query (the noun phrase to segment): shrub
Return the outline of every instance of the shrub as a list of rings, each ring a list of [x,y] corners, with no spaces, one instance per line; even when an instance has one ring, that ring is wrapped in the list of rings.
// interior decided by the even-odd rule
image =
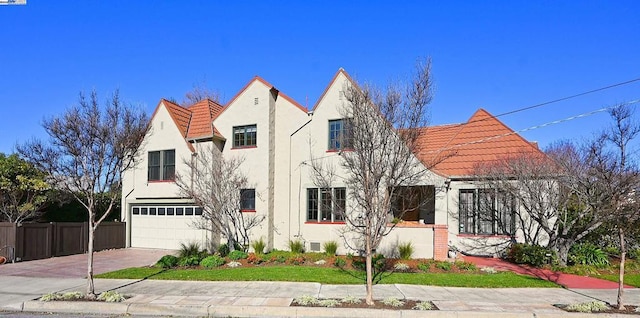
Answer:
[[[580,243],[572,246],[569,252],[568,261],[569,265],[592,265],[598,267],[604,267],[609,265],[608,255],[598,247],[596,245],[589,243]]]
[[[194,255],[195,256],[191,256],[183,257],[179,258],[178,265],[181,266],[185,267],[188,266],[195,266],[199,265],[201,260],[200,256]]]
[[[400,307],[404,305],[404,301],[397,299],[399,298],[392,297],[388,297],[383,300],[382,303],[388,306],[395,307]]]
[[[440,269],[444,271],[450,271],[452,267],[452,263],[444,261],[440,261],[436,263],[436,268]]]
[[[608,246],[601,249],[610,256],[616,256],[620,255],[620,249],[614,246]]]
[[[115,291],[111,290],[99,294],[97,298],[97,300],[101,301],[110,302],[122,302],[126,300],[125,296]]]
[[[491,267],[483,267],[479,270],[487,274],[496,274],[497,272],[497,270],[495,268]]]
[[[538,245],[534,245],[517,243],[512,245],[509,249],[507,253],[507,260],[508,260],[517,264],[527,264],[536,267],[540,267],[545,264],[553,261],[556,256],[554,252],[548,249]]]
[[[346,266],[346,260],[342,258],[336,258],[334,261],[333,265],[340,268],[344,268],[342,267]]]
[[[420,301],[422,302],[417,302],[416,305],[412,308],[415,310],[433,310],[434,308],[434,307],[432,303],[427,301]]]
[[[49,301],[64,301],[79,300],[84,298],[84,294],[83,294],[79,292],[68,292],[64,293],[54,292],[55,293],[51,293],[43,295],[40,299],[42,301],[48,302]]]
[[[598,267],[593,265],[585,265],[578,264],[568,267],[562,267],[557,269],[557,270],[565,273],[577,275],[582,276],[596,276],[599,274],[598,271]]]
[[[305,260],[305,258],[301,255],[296,255],[298,256],[294,256],[288,259],[287,261],[289,264],[298,265],[304,264]]]
[[[201,266],[208,269],[218,267],[224,264],[225,262],[224,258],[218,255],[214,255],[206,257],[200,263]]]
[[[418,269],[422,271],[426,272],[430,271],[430,264],[426,263],[419,263],[417,266]]]
[[[336,241],[328,241],[323,244],[324,251],[325,250],[326,255],[332,255],[330,256],[336,255],[338,244]]]
[[[176,256],[172,255],[166,255],[162,257],[161,257],[155,265],[157,267],[163,268],[165,269],[175,267],[178,263],[178,259]]]
[[[247,262],[251,264],[256,264],[256,265],[260,264],[265,261],[264,260],[262,257],[258,257],[255,253],[249,253],[248,257],[247,258]]]
[[[254,250],[255,253],[258,254],[263,254],[266,244],[263,239],[262,237],[258,240],[254,241],[251,245]]]
[[[47,302],[52,301],[56,301],[61,299],[61,295],[60,293],[52,292],[54,293],[49,293],[42,296],[42,297],[38,300]]]
[[[229,259],[234,260],[244,259],[248,258],[248,254],[247,253],[240,250],[235,250],[231,252],[228,254]]]
[[[348,295],[342,299],[341,300],[342,303],[351,304],[357,304],[361,303],[361,299],[358,298],[350,295]]]
[[[294,240],[290,240],[289,243],[289,248],[291,252],[299,254],[304,253],[304,244],[302,241],[298,240],[292,241]]]
[[[229,248],[227,244],[221,244],[218,248],[218,254],[222,257],[226,257],[229,253]]]
[[[317,304],[319,300],[316,297],[308,295],[304,295],[294,299],[293,301],[298,304],[304,306],[312,305]]]
[[[189,243],[181,243],[180,245],[179,256],[181,258],[185,258],[193,256],[197,256],[201,258],[205,252],[201,249],[200,244],[196,242],[191,242]]]
[[[628,251],[628,257],[635,260],[640,260],[640,248],[633,248]]]
[[[412,256],[414,252],[414,248],[411,241],[406,243],[403,243],[398,245],[398,251],[400,258],[400,259],[407,260],[411,259]]]
[[[410,270],[410,266],[408,264],[402,263],[396,263],[394,266],[394,270],[402,272],[405,272]]]
[[[473,271],[477,270],[477,268],[475,264],[467,262],[459,261],[457,261],[454,263],[458,269],[468,271]]]
[[[340,301],[335,299],[323,299],[318,302],[318,305],[324,307],[335,307],[340,304]]]
[[[608,310],[609,308],[604,302],[598,301],[591,301],[593,302],[589,302],[574,304],[569,305],[565,307],[566,310],[580,312],[585,313],[598,312]]]
[[[380,254],[375,254],[372,256],[372,260],[373,268],[374,272],[380,272],[386,270],[386,261],[384,255]],[[356,269],[364,271],[366,270],[366,261],[364,257],[352,257],[352,266]]]

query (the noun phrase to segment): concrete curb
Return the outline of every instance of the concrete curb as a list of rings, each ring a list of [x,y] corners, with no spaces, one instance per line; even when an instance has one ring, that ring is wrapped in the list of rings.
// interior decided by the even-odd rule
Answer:
[[[209,305],[200,306],[186,305],[151,304],[129,303],[114,303],[75,301],[54,301],[50,302],[34,301],[26,301],[26,302],[3,307],[5,311],[24,312],[77,313],[86,314],[176,316],[201,317],[361,317],[365,318],[376,317],[402,318],[425,317],[460,318],[464,317],[493,318],[511,317],[520,318],[551,318],[571,316],[576,318],[587,317],[628,317],[628,315],[608,314],[610,315],[596,314],[568,313],[561,311],[557,313],[541,312],[484,312],[462,311],[442,311],[392,310],[370,309],[309,307],[245,306],[231,306]]]

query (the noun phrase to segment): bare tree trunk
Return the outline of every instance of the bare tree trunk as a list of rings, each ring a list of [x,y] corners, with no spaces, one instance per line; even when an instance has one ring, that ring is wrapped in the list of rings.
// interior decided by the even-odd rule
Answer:
[[[93,260],[94,254],[93,256],[94,246],[94,232],[95,228],[92,220],[89,221],[88,236],[88,251],[87,282],[87,286],[86,297],[89,299],[95,299],[96,297],[95,293],[95,289],[93,277]]]
[[[560,265],[565,266],[567,265],[569,251],[571,247],[574,243],[574,241],[570,240],[562,239],[558,239],[557,242],[556,248]]]
[[[625,236],[623,228],[619,228],[618,231],[620,242],[620,248],[621,252],[620,259],[619,280],[617,298],[617,309],[622,310],[626,309],[623,303],[624,285],[624,270],[626,254],[626,249],[624,241]]]
[[[373,274],[372,253],[371,238],[368,234],[365,239],[365,245],[366,277],[366,303],[371,306],[375,305],[374,304],[373,297]]]

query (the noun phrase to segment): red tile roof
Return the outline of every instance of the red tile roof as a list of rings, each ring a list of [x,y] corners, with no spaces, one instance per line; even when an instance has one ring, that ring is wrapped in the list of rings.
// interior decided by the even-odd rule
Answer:
[[[209,99],[205,99],[188,107],[187,110],[192,113],[192,117],[186,138],[190,138],[207,137],[212,136],[217,132],[211,122],[223,111],[223,107],[217,103]],[[221,135],[218,132],[217,135]]]
[[[524,153],[542,155],[541,151],[532,143],[523,138],[492,115],[483,109],[479,109],[466,123],[436,126],[421,128],[416,156],[435,172],[447,176],[472,176],[475,165],[480,162],[486,163],[510,156],[520,155]]]
[[[186,108],[162,98],[152,117],[153,118],[157,112],[161,104],[164,104],[172,119],[185,141],[190,138],[204,138],[214,136],[224,138],[212,125],[212,121],[223,111],[223,107],[217,103],[208,99],[196,103]],[[187,142],[190,149],[194,151],[193,146]]]
[[[166,107],[170,115],[174,121],[176,125],[180,131],[182,136],[186,138],[189,125],[191,118],[192,112],[168,100],[162,99],[161,101]]]

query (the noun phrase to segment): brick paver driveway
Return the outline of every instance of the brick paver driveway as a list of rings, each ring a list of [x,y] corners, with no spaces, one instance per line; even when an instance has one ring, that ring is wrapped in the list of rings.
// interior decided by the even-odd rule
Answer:
[[[82,278],[86,277],[87,267],[87,254],[79,254],[77,255],[65,256],[39,260],[11,263],[0,265],[0,276],[52,277],[63,278]],[[98,274],[125,268],[134,267],[146,266],[154,264],[158,259],[167,254],[175,254],[175,251],[156,249],[124,248],[126,249],[115,249],[102,251],[94,253],[94,274]]]

